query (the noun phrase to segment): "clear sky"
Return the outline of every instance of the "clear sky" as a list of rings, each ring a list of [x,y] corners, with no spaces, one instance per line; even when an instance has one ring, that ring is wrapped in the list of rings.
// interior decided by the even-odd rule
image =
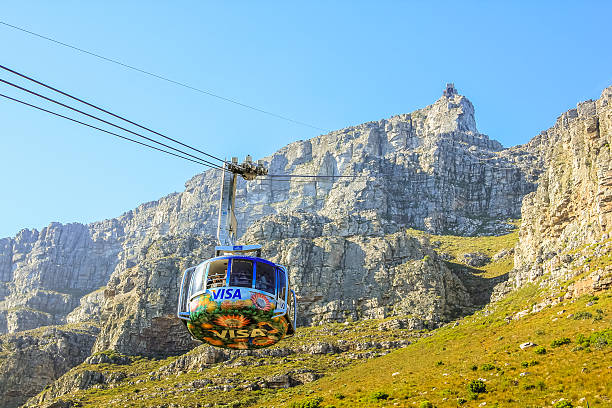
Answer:
[[[612,84],[611,1],[446,2],[366,1],[257,2],[67,1],[4,2],[0,20],[242,102],[330,130],[409,112],[436,101],[448,81],[475,104],[478,129],[508,146],[524,143],[554,123],[556,117],[582,100],[598,98],[602,89]],[[199,166],[161,154],[0,99],[0,237],[12,236],[23,228],[41,228],[52,222],[90,222],[114,217],[140,204],[183,189],[184,182],[202,170]],[[323,132],[290,123],[163,82],[0,25],[0,63],[66,90],[162,132],[220,156],[264,156],[293,141],[314,137]],[[0,92],[22,97],[19,93],[0,83]],[[0,78],[16,80],[2,72]]]

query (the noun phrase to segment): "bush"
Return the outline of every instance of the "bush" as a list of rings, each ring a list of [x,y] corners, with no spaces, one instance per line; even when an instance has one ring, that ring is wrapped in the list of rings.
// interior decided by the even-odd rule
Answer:
[[[589,319],[593,317],[593,316],[590,312],[586,311],[581,311],[574,314],[573,320],[580,320]]]
[[[476,371],[478,370],[478,366],[476,365],[472,365],[471,368],[472,371]]]
[[[340,399],[341,400],[345,398],[345,395],[341,393],[336,393],[335,395],[334,393],[334,396],[336,399]]]
[[[562,338],[556,339],[551,342],[551,347],[555,348],[563,345],[570,344],[571,342],[571,340],[569,338],[566,337]]]
[[[309,398],[305,400],[297,402],[293,402],[290,406],[290,408],[319,408],[321,407],[321,403],[324,399],[320,397],[312,397],[314,398]]]
[[[384,400],[388,399],[389,396],[390,395],[382,391],[375,391],[371,396],[371,398],[378,401],[379,400]]]
[[[460,405],[462,405],[467,402],[467,400],[463,398],[458,398],[457,400],[457,404]]]
[[[487,363],[486,363],[481,366],[481,370],[486,371],[494,370],[496,368],[493,364]]]
[[[440,360],[441,361],[437,361],[436,364],[435,362],[436,366],[440,366],[444,365],[444,362]]]
[[[527,367],[533,366],[539,364],[539,362],[535,360],[530,360],[532,361],[523,361],[521,364],[521,366],[526,368]]]
[[[546,351],[545,347],[541,346],[538,346],[534,351],[535,353],[539,355],[543,355],[546,354],[547,351]]]
[[[536,387],[541,391],[544,391],[546,388],[546,386],[544,382],[540,380],[536,383]]]
[[[419,408],[435,408],[433,404],[431,402],[427,401],[422,401],[419,406]]]
[[[486,388],[486,384],[481,380],[473,380],[468,384],[467,388],[469,392],[476,393],[476,394],[481,393],[485,393],[487,392]]]
[[[557,402],[554,406],[554,408],[573,408],[573,404],[568,400],[564,400]]]
[[[600,332],[596,332],[592,333],[589,337],[589,341],[590,345],[598,349],[603,348],[608,345],[612,345],[612,329],[608,329]]]

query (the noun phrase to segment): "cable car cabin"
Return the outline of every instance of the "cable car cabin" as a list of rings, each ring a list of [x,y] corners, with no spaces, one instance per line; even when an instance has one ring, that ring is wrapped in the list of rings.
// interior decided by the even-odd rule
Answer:
[[[296,321],[296,301],[294,291],[290,289],[286,268],[261,258],[259,246],[230,246],[217,248],[216,256],[184,272],[178,304],[178,317],[183,320],[192,336],[197,339],[217,347],[240,349],[255,349],[269,346],[294,333]],[[244,256],[244,252],[257,250],[257,257]]]

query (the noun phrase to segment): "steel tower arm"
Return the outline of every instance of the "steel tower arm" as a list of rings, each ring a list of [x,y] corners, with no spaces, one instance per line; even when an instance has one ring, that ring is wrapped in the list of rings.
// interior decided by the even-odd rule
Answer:
[[[263,165],[263,161],[259,161],[256,165],[252,161],[251,156],[247,156],[245,160],[242,164],[238,164],[237,158],[233,157],[231,163],[226,162],[224,166],[225,171],[223,172],[221,184],[221,193],[219,209],[217,235],[218,241],[220,246],[234,246],[237,234],[237,220],[235,214],[235,202],[237,179],[238,174],[242,176],[245,180],[253,180],[259,175],[265,175],[269,172]]]

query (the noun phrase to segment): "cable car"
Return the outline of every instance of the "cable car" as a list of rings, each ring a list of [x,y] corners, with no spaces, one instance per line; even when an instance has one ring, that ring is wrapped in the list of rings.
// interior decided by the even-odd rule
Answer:
[[[237,228],[234,212],[236,174],[244,175],[239,171],[246,171],[247,179],[255,173],[262,173],[261,166],[252,166],[247,155],[247,161],[239,166],[236,159],[226,167],[234,174],[228,178],[223,175],[222,188],[217,235],[221,245],[216,247],[214,257],[184,271],[179,294],[177,317],[182,320],[193,337],[216,347],[239,349],[255,349],[270,346],[278,342],[295,331],[297,317],[297,305],[295,292],[291,289],[286,267],[261,258],[261,245],[233,245]]]

